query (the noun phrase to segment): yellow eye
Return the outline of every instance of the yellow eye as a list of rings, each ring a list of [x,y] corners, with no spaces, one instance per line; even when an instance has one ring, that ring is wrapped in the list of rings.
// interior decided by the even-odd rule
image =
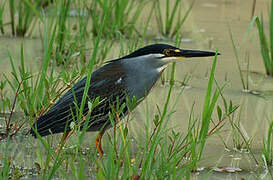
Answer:
[[[166,49],[162,52],[167,56],[171,56],[172,50],[170,49]]]

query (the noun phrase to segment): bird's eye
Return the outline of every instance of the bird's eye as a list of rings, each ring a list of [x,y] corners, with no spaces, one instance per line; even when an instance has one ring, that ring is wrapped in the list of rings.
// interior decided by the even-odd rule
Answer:
[[[166,49],[162,52],[167,56],[171,56],[172,52],[172,50],[170,49]]]

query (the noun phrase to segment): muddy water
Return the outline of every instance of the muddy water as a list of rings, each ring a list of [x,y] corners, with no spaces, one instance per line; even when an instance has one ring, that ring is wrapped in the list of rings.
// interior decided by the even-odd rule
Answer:
[[[186,23],[187,29],[186,36],[182,44],[183,48],[206,49],[218,49],[221,54],[218,60],[216,71],[216,79],[219,84],[228,84],[224,90],[224,95],[227,100],[232,100],[233,104],[241,105],[234,118],[236,120],[241,119],[240,126],[246,137],[253,138],[251,145],[255,157],[260,160],[261,156],[262,142],[270,122],[273,116],[272,105],[273,107],[273,79],[269,77],[264,76],[264,69],[259,49],[258,38],[256,31],[251,31],[251,38],[244,40],[245,33],[249,25],[252,8],[252,0],[246,0],[242,1],[234,0],[203,0],[195,3],[194,7],[189,18]],[[257,174],[257,168],[253,159],[247,152],[240,153],[234,150],[233,135],[230,124],[227,122],[219,134],[209,138],[204,154],[204,158],[200,164],[209,170],[214,169],[209,175],[211,179],[257,178],[264,174]],[[176,131],[184,132],[187,130],[188,120],[192,105],[195,104],[194,109],[195,116],[201,116],[202,107],[207,84],[208,76],[213,58],[204,58],[177,63],[175,79],[181,82],[186,75],[192,75],[188,85],[181,95],[182,87],[175,87],[171,103],[173,106],[176,102],[175,111],[169,124],[170,127],[175,127]],[[145,121],[146,106],[149,107],[150,116],[153,117],[157,104],[161,106],[165,100],[169,87],[161,86],[159,82],[145,101],[137,108],[133,114],[135,118],[130,124],[130,133],[141,136],[141,130]],[[229,23],[235,41],[238,46],[240,45],[239,51],[243,70],[247,67],[244,57],[246,52],[249,53],[250,69],[249,84],[250,88],[254,93],[247,93],[242,91],[242,86],[237,67],[228,30]],[[17,61],[19,60],[20,40],[2,37],[0,39],[0,63],[1,71],[9,74],[8,49]],[[25,39],[25,57],[29,60],[27,65],[35,70],[40,64],[39,58],[41,54],[40,40],[36,39]],[[266,17],[267,7],[267,0],[257,0],[255,14],[259,15],[263,12]],[[26,166],[31,166],[30,154],[29,150],[26,146],[28,156],[25,157],[29,160],[24,162]],[[192,176],[197,179],[207,176],[205,171],[200,173]],[[94,133],[90,133],[89,143],[94,141]],[[221,139],[222,138],[228,146],[228,151],[225,147]],[[16,157],[24,161],[24,155],[19,157],[17,153]],[[237,172],[235,173],[228,173],[229,168]],[[113,51],[110,56],[117,57]],[[267,17],[264,24],[268,24]]]

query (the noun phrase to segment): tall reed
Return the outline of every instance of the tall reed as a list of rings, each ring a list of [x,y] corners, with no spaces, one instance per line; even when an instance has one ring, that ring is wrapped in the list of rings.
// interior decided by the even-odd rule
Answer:
[[[10,23],[13,37],[14,36],[25,36],[28,31],[32,32],[30,30],[30,28],[31,24],[35,24],[37,19],[37,16],[41,16],[39,11],[37,8],[37,6],[41,0],[23,0],[18,2],[14,0],[10,0],[9,2],[10,18]]]
[[[127,37],[132,37],[133,34],[138,34],[137,30],[136,23],[139,18],[142,11],[144,7],[145,3],[144,1],[116,0],[112,1],[113,0],[93,0],[91,6],[90,11],[92,22],[92,32],[94,36],[98,36],[98,32],[103,16],[107,19],[104,28],[102,32],[102,36],[105,37],[109,35],[113,37],[117,37],[117,34],[120,33]]]
[[[4,33],[4,28],[3,15],[4,13],[7,0],[5,0],[1,2],[0,5],[0,30],[3,35]]]
[[[163,4],[161,0],[156,0],[155,2],[154,0],[155,6],[154,11],[155,11],[157,26],[159,30],[160,33],[164,36],[175,37],[176,34],[180,31],[183,26],[183,25],[190,13],[193,7],[195,1],[192,1],[192,2],[188,8],[182,16],[182,12],[184,9],[181,8],[185,7],[185,1],[177,0],[173,1],[169,0],[166,0]]]
[[[253,21],[255,21],[258,31],[260,42],[261,54],[262,54],[265,70],[267,75],[272,76],[273,76],[273,1],[271,1],[270,11],[269,20],[269,36],[267,36],[264,28],[265,28],[263,17],[262,15],[259,19],[259,17],[255,17],[254,16]]]

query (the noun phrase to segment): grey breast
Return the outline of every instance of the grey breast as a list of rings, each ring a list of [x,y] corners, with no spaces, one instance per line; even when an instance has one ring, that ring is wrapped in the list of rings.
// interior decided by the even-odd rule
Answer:
[[[127,76],[126,77],[126,83],[129,90],[129,94],[131,97],[136,96],[137,98],[141,98],[147,95],[158,79],[160,75],[160,74],[157,69],[157,67],[161,65],[157,64],[158,61],[153,60],[151,57],[147,56],[146,59],[142,57],[131,58],[126,60],[126,59],[121,62],[123,66],[126,71]]]

